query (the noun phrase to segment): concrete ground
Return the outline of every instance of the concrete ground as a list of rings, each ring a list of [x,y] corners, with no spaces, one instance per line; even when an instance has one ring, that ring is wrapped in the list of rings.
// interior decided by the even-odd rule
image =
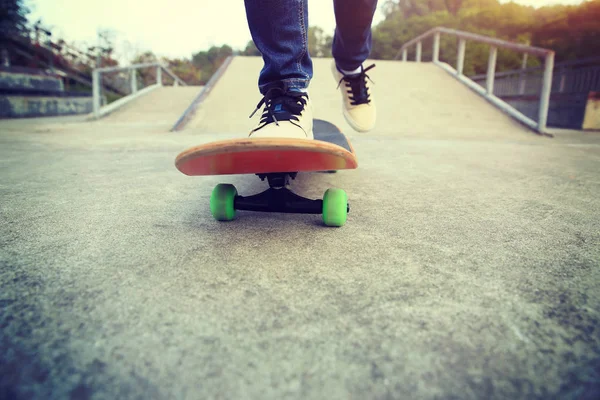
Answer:
[[[266,185],[253,176],[186,177],[174,168],[175,155],[190,145],[243,134],[252,122],[247,118],[259,99],[254,76],[261,60],[237,58],[184,132],[167,132],[188,104],[156,109],[155,101],[137,102],[101,121],[85,122],[78,118],[0,121],[0,398],[21,399],[321,398],[366,399],[596,399],[600,392],[600,133],[560,132],[553,138],[539,136],[511,120],[434,65],[377,61],[372,76],[377,85],[378,127],[369,134],[353,133],[343,120],[327,60],[315,60],[315,81],[311,88],[316,116],[336,122],[351,138],[359,158],[358,170],[299,175],[294,187],[298,193],[317,198],[330,186],[346,189],[352,208],[344,228],[323,228],[319,216],[241,213],[235,222],[217,223],[207,207],[211,190],[219,182],[234,183],[242,194],[256,193]],[[169,103],[166,92],[155,91],[156,99]]]

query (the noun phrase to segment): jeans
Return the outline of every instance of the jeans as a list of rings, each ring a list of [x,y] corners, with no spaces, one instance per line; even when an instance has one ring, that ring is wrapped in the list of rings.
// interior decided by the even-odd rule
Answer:
[[[307,89],[313,74],[313,67],[308,48],[308,0],[245,0],[245,5],[248,23],[253,40],[264,60],[264,66],[261,70],[258,83],[260,92],[264,94],[270,88],[276,86],[285,89]],[[355,70],[368,58],[371,48],[371,25],[377,4],[377,0],[333,0],[336,22],[336,27],[333,40],[332,53],[338,67],[344,70]]]

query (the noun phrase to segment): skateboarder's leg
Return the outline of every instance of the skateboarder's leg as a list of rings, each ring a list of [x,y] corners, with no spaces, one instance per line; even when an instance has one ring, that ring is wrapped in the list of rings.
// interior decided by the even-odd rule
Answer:
[[[372,90],[372,83],[366,73],[372,66],[365,69],[362,64],[370,55],[372,39],[371,30],[372,21],[377,5],[377,0],[334,0],[334,7],[337,24],[333,39],[332,53],[335,61],[332,65],[332,73],[339,84],[344,106],[344,115],[351,126],[358,131],[368,131],[374,127],[376,115],[375,106]]]
[[[307,34],[308,30],[308,19],[307,0],[245,0],[245,5],[248,23],[252,38],[256,46],[261,53],[264,61],[264,66],[259,77],[259,89],[263,95],[270,86],[284,84],[288,87],[304,89],[308,87],[313,71],[312,62],[308,52]]]
[[[264,107],[258,126],[251,132],[250,137],[292,137],[312,139],[312,110],[307,91],[313,73],[311,60],[309,55],[307,38],[308,28],[308,11],[307,0],[245,0],[247,18],[253,41],[263,57],[264,65],[260,73],[258,82],[259,90],[264,97],[258,105]]]

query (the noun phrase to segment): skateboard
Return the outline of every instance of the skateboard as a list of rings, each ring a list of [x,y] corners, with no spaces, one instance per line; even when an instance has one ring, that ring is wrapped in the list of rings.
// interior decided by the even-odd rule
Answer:
[[[358,167],[357,159],[353,148],[347,137],[332,123],[316,118],[313,122],[314,140],[283,138],[248,138],[223,140],[192,147],[182,152],[176,157],[175,164],[178,170],[187,175],[194,176],[249,174],[257,175],[262,181],[267,180],[270,188],[261,193],[249,196],[240,196],[232,184],[218,184],[213,190],[210,200],[210,209],[215,220],[228,221],[235,219],[237,210],[267,212],[314,214],[321,214],[325,226],[344,226],[350,209],[347,194],[341,189],[331,188],[326,191],[322,199],[309,199],[301,196],[288,189],[299,172],[332,172],[344,169],[354,169]]]

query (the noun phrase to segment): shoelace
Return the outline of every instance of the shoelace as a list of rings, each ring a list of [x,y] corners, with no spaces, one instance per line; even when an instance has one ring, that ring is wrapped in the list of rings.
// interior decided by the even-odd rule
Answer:
[[[298,91],[290,91],[286,92],[279,88],[271,88],[264,96],[257,105],[255,110],[252,113],[249,118],[252,118],[262,105],[266,105],[260,120],[262,126],[274,122],[279,125],[278,121],[299,121],[298,117],[304,109],[307,103],[307,93]],[[277,118],[275,115],[277,112]]]
[[[370,102],[370,95],[368,91],[366,79],[368,79],[373,83],[372,79],[365,73],[376,66],[373,63],[372,65],[364,69],[358,74],[354,75],[343,76],[340,80],[337,87],[338,89],[343,82],[345,82],[345,86],[351,90],[346,91],[351,95],[350,98],[352,105],[367,104]]]

